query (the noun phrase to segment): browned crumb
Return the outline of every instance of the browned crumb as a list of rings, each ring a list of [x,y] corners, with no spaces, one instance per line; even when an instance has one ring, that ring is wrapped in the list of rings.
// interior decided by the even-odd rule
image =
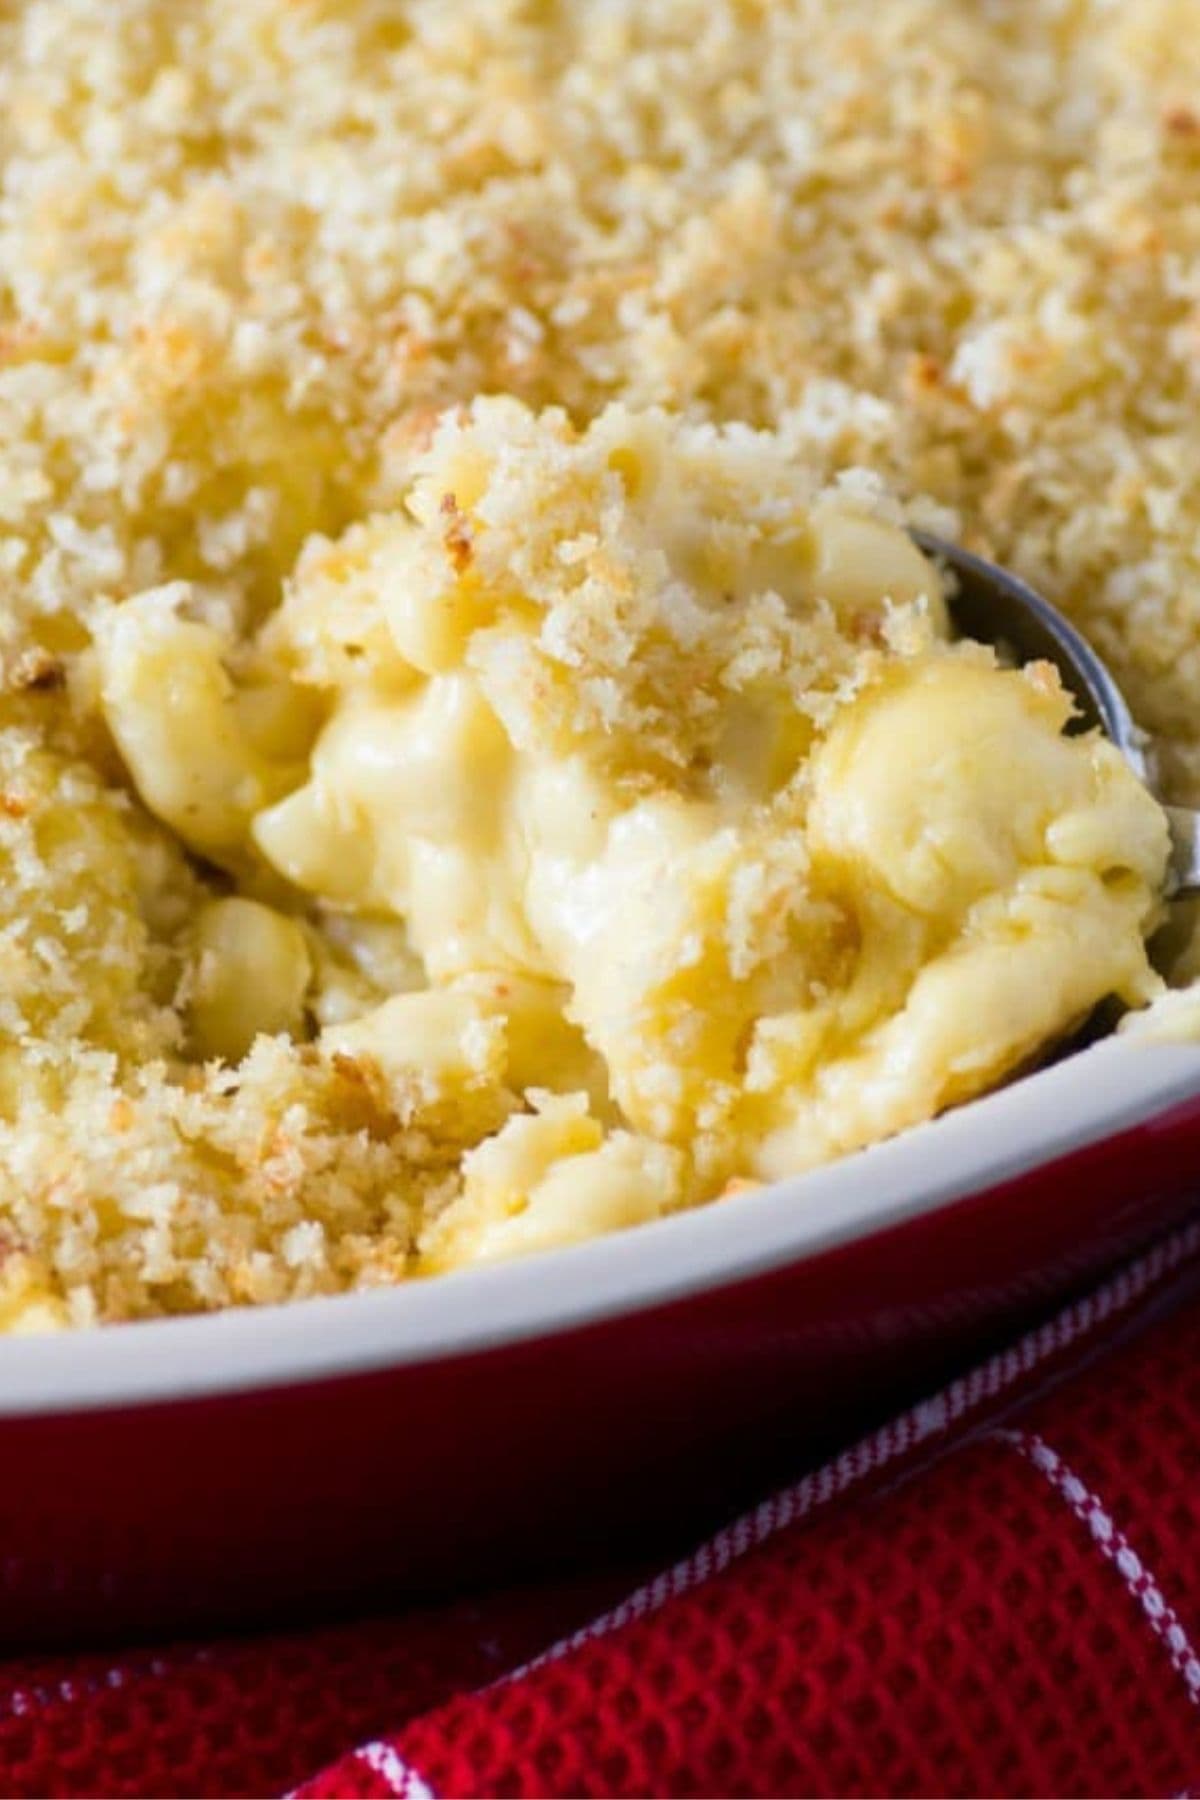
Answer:
[[[455,494],[446,492],[440,502],[440,511],[448,522],[442,538],[449,558],[457,574],[461,575],[469,568],[473,555],[471,530],[465,517],[459,509]]]
[[[11,685],[16,691],[27,690],[43,693],[55,691],[62,688],[66,681],[66,668],[61,659],[38,647],[32,647],[17,658],[14,664],[11,677]]]

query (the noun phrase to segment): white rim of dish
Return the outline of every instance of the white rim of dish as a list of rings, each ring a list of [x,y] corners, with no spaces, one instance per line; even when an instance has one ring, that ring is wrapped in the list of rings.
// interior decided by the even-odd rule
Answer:
[[[496,1349],[633,1313],[742,1281],[925,1215],[1162,1113],[1200,1091],[1200,1046],[1110,1039],[933,1121],[827,1167],[688,1212],[559,1250],[372,1292],[0,1341],[0,1418],[171,1402],[313,1382]]]

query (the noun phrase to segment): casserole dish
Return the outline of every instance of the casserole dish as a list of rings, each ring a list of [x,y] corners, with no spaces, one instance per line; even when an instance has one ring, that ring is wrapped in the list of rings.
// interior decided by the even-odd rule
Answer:
[[[1200,1048],[1113,1038],[842,1163],[707,1208],[522,1261],[362,1295],[7,1342],[0,1349],[0,1449],[8,1475],[0,1502],[4,1640],[11,1647],[250,1623],[446,1589],[502,1567],[506,1576],[611,1549],[627,1526],[678,1533],[758,1480],[795,1468],[835,1433],[841,1437],[1011,1322],[1077,1287],[1181,1217],[1193,1203],[1200,1134]]]

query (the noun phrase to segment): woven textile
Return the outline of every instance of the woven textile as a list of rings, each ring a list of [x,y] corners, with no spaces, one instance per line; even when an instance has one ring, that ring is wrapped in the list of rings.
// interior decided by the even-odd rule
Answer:
[[[0,1674],[0,1788],[17,1793],[400,1795],[1180,1794],[1200,1783],[1200,1228],[1192,1226],[1051,1323],[736,1522],[679,1564],[633,1587],[619,1574],[318,1632],[122,1655],[9,1663]]]

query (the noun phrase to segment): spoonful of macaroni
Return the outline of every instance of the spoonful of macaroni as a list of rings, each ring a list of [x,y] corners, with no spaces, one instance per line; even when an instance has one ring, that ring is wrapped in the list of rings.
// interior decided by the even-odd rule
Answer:
[[[930,534],[914,530],[912,536],[921,549],[951,572],[955,586],[946,601],[953,625],[962,636],[994,646],[1020,665],[1040,660],[1052,663],[1079,710],[1068,730],[1079,731],[1098,728],[1115,744],[1140,780],[1153,789],[1153,773],[1143,737],[1112,674],[1088,642],[1051,603],[1010,572]],[[1200,892],[1200,813],[1190,808],[1163,806],[1170,827],[1171,849],[1164,890],[1169,898],[1181,898]]]

